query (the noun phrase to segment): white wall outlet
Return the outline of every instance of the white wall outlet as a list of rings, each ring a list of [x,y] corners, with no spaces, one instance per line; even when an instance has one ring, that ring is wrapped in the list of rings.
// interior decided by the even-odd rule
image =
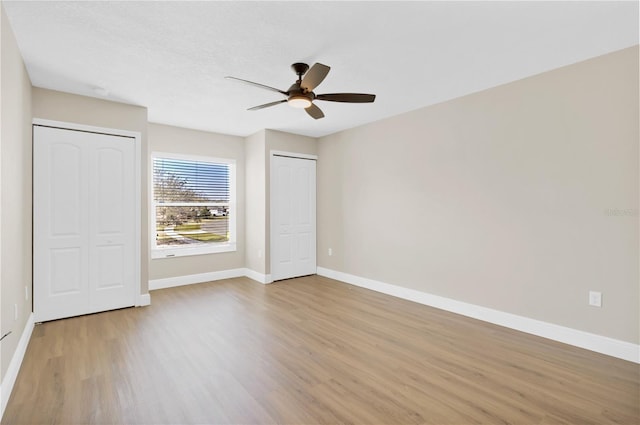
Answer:
[[[25,286],[25,300],[28,301],[29,299],[29,293],[28,288],[29,287]]]
[[[332,248],[328,248],[328,255],[331,256],[332,256]]]
[[[589,291],[589,304],[590,306],[601,307],[602,305],[602,293],[597,291]]]
[[[14,304],[14,321],[17,321],[18,317],[18,305],[16,304]]]

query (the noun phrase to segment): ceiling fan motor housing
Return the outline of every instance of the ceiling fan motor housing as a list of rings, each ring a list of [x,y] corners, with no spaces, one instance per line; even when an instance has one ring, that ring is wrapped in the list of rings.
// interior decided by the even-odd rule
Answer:
[[[299,96],[301,95],[306,97],[312,100],[315,98],[315,94],[302,88],[298,82],[296,82],[289,87],[288,92],[290,96]]]

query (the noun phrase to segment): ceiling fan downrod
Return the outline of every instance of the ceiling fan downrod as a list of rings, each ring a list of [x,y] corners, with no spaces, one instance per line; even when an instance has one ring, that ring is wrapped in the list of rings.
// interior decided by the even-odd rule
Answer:
[[[291,65],[291,67],[298,77],[298,82],[301,82],[302,80],[303,75],[309,70],[309,65],[304,63],[295,63]]]

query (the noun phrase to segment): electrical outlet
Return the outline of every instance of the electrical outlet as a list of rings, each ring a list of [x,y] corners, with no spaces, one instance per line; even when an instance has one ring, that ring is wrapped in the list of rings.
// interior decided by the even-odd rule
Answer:
[[[29,287],[25,286],[25,300],[28,301],[29,299],[29,293],[28,288]]]
[[[590,306],[601,307],[602,305],[602,293],[597,291],[589,291],[589,304]]]
[[[328,255],[331,256],[332,256],[332,248],[328,248]]]

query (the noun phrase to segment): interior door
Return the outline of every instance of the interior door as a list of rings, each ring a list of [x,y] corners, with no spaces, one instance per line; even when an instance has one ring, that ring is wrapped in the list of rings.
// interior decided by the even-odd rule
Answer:
[[[271,248],[271,274],[273,280],[278,280],[307,275],[316,274],[316,161],[312,159],[297,158],[275,155],[272,157],[271,202],[271,219],[272,223]]]
[[[135,144],[133,138],[39,126],[34,126],[34,310],[36,321],[46,321],[134,305],[136,280],[135,272],[136,251],[135,210]]]

